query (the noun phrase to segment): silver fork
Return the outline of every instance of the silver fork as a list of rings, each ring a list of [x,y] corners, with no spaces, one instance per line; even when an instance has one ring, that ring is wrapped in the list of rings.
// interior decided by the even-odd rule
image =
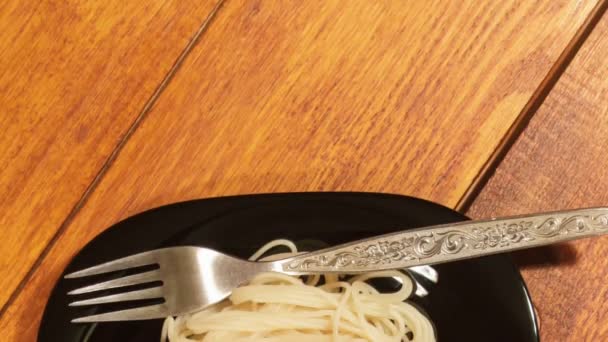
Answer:
[[[157,269],[103,282],[73,290],[68,294],[73,295],[160,281],[162,285],[149,288],[72,302],[69,306],[79,306],[148,299],[163,299],[164,303],[76,318],[72,322],[96,322],[153,319],[195,312],[226,298],[234,288],[245,283],[258,273],[271,271],[294,275],[321,273],[336,273],[351,274],[388,269],[402,269],[441,263],[571,240],[608,233],[608,208],[591,208],[477,221],[470,221],[415,229],[378,236],[280,260],[264,262],[252,262],[229,256],[211,249],[199,247],[177,247],[154,250],[108,262],[66,275],[65,278],[77,278],[150,265],[158,265]],[[424,273],[426,269],[418,268],[418,272]]]

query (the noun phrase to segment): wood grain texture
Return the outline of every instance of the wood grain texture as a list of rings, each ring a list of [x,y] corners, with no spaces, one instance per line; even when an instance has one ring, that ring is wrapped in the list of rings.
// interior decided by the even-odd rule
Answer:
[[[59,239],[17,298],[0,320],[0,328],[9,339],[33,340],[43,307],[51,287],[71,257],[90,239],[114,222],[142,210],[167,203],[194,198],[242,193],[319,190],[356,190],[393,192],[421,196],[453,207],[594,5],[593,1],[547,1],[500,1],[409,1],[405,2],[333,1],[284,2],[228,1],[200,42],[80,212]]]
[[[547,210],[608,205],[608,162],[606,155],[608,148],[608,66],[605,59],[608,54],[608,17],[604,16],[536,115],[472,206],[468,214],[473,217],[484,217]],[[526,252],[517,257],[523,268],[523,273],[539,315],[542,341],[608,341],[608,251],[608,236]]]
[[[213,6],[212,1],[116,1],[90,2],[73,0],[67,1],[9,1],[0,2],[0,131],[0,224],[3,234],[0,244],[0,307],[3,305],[80,198],[118,142],[139,114],[145,104]]]

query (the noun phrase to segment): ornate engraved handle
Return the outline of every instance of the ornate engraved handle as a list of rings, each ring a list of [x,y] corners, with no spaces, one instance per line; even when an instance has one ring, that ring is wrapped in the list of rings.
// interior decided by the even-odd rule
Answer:
[[[480,221],[466,221],[458,223],[421,228],[374,237],[325,249],[279,261],[283,272],[291,274],[300,274],[322,272],[355,273],[376,270],[404,268],[421,265],[434,264],[550,244],[608,233],[608,208],[583,209],[528,215]]]

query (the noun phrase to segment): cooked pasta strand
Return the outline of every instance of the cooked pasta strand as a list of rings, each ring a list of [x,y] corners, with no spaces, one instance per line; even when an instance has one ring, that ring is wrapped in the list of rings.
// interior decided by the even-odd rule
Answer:
[[[170,316],[165,320],[161,334],[161,342],[217,342],[221,341],[250,342],[276,342],[283,341],[306,342],[435,342],[435,334],[431,322],[418,310],[406,301],[412,293],[413,284],[410,278],[400,271],[380,271],[362,274],[346,280],[336,275],[312,276],[305,283],[301,278],[277,273],[262,273],[253,278],[249,284],[236,288],[228,299],[199,312],[174,318]],[[400,289],[392,293],[381,293],[365,281],[376,278],[394,278],[403,284]],[[280,258],[296,254],[297,250],[294,243],[288,240],[274,240],[264,246],[254,254],[250,260],[257,260],[272,248],[279,246],[287,247],[292,253],[281,253]],[[277,259],[277,255],[272,255],[261,260]],[[407,337],[410,332],[413,338]]]

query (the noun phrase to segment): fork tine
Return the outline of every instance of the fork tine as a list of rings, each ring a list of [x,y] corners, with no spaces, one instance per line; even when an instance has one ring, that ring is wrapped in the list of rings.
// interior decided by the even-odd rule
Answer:
[[[162,318],[169,316],[170,312],[165,304],[155,305],[142,307],[131,309],[116,311],[100,314],[87,316],[74,319],[70,322],[75,323],[82,323],[101,322],[116,321],[139,320]]]
[[[158,263],[158,251],[149,251],[107,262],[68,274],[63,278],[76,278],[99,274],[147,265]]]
[[[146,299],[161,298],[163,297],[162,287],[155,287],[142,290],[139,290],[116,294],[89,299],[78,301],[73,302],[68,305],[70,306],[80,306],[109,303],[125,301]]]
[[[154,270],[147,272],[141,273],[123,277],[87,286],[82,287],[68,292],[68,295],[74,295],[98,291],[107,289],[123,287],[133,285],[161,280],[160,270]]]

